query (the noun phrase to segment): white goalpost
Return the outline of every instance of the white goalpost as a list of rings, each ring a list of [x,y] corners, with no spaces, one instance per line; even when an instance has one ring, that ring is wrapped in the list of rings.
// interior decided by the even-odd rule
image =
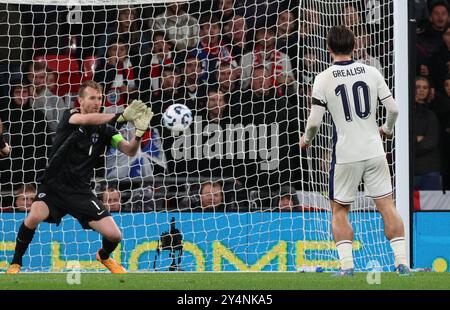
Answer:
[[[0,1],[0,43],[0,97],[0,117],[4,125],[4,136],[12,146],[11,157],[0,159],[0,270],[4,270],[12,258],[17,232],[26,215],[50,152],[53,137],[63,110],[78,107],[77,92],[83,81],[95,80],[104,87],[104,112],[119,113],[133,99],[143,100],[155,113],[136,156],[129,158],[110,146],[95,171],[93,190],[111,209],[111,213],[124,237],[112,256],[128,270],[134,272],[163,271],[262,271],[337,270],[339,266],[331,229],[331,212],[328,199],[328,173],[333,146],[331,117],[326,115],[320,132],[308,152],[299,150],[299,135],[305,128],[311,100],[311,89],[315,76],[331,64],[326,48],[326,33],[331,26],[344,23],[353,29],[357,39],[356,60],[375,66],[382,72],[401,109],[394,139],[385,143],[393,179],[396,203],[405,224],[407,247],[409,239],[408,83],[406,78],[408,67],[408,18],[400,1],[320,0],[191,0],[41,1],[39,6],[28,0]],[[66,215],[59,226],[42,222],[24,258],[23,272],[62,272],[77,262],[84,272],[106,271],[94,258],[102,240],[97,232],[83,230],[76,219]],[[383,233],[383,222],[372,201],[365,197],[363,183],[349,215],[355,232],[354,253],[356,272],[379,268],[388,272],[394,270],[392,251]],[[192,112],[195,121],[185,133],[170,132],[161,121],[165,109],[175,103],[185,104]],[[134,127],[127,125],[117,129],[126,139],[133,139]],[[384,115],[381,109],[377,119],[382,123]]]

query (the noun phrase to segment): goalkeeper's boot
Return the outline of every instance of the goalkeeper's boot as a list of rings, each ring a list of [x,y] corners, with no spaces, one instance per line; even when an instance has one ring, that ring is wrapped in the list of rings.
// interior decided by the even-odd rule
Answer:
[[[6,271],[7,274],[18,274],[20,272],[21,266],[21,265],[14,263],[15,264],[11,264]]]
[[[352,268],[350,269],[341,269],[332,275],[335,277],[352,277],[354,274],[354,269]]]
[[[405,264],[401,264],[396,267],[396,272],[401,276],[408,276],[412,273],[411,272],[408,266],[404,265]]]
[[[100,256],[98,251],[96,255],[96,260],[100,262],[101,263],[114,274],[122,274],[127,273],[126,269],[110,257],[103,260]]]

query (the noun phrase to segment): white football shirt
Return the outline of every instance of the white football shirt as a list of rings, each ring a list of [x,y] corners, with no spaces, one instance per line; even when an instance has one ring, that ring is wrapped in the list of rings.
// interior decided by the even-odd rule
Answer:
[[[333,140],[334,144],[334,154],[336,163],[340,164],[361,161],[384,155],[384,150],[376,119],[378,100],[382,101],[392,96],[391,92],[386,84],[382,75],[376,68],[350,60],[346,61],[336,62],[330,67],[318,75],[315,80],[312,93],[313,103],[326,107],[332,116],[335,129]]]

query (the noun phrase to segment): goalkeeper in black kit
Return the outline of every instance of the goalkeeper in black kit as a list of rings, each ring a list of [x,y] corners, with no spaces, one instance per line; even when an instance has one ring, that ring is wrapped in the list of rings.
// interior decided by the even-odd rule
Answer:
[[[97,82],[87,81],[81,87],[79,93],[80,109],[66,110],[58,126],[50,157],[41,183],[29,214],[21,225],[17,236],[14,256],[6,273],[14,274],[20,272],[22,264],[22,258],[34,236],[37,226],[43,221],[59,224],[65,215],[69,214],[77,219],[84,229],[92,229],[103,235],[102,246],[97,253],[96,259],[109,269],[113,273],[126,273],[125,269],[109,256],[121,241],[121,232],[108,211],[93,193],[90,184],[96,164],[108,145],[118,148],[122,152],[130,156],[135,155],[139,147],[141,138],[147,129],[153,114],[150,108],[140,101],[135,100],[126,108],[122,114],[106,114],[100,113],[102,102],[102,88]],[[129,121],[133,123],[136,129],[135,138],[131,141],[126,141],[111,124]]]

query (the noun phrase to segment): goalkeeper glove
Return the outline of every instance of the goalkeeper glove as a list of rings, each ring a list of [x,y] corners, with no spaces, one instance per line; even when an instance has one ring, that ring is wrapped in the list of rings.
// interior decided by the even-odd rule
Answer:
[[[133,100],[132,102],[122,113],[118,115],[117,122],[121,123],[122,122],[133,121],[143,113],[144,113],[147,108],[145,104],[140,100]]]
[[[147,131],[150,122],[153,116],[153,112],[152,112],[151,108],[147,108],[145,112],[137,117],[134,121],[134,125],[136,128],[136,134],[135,132],[136,137],[141,138],[143,134]]]

